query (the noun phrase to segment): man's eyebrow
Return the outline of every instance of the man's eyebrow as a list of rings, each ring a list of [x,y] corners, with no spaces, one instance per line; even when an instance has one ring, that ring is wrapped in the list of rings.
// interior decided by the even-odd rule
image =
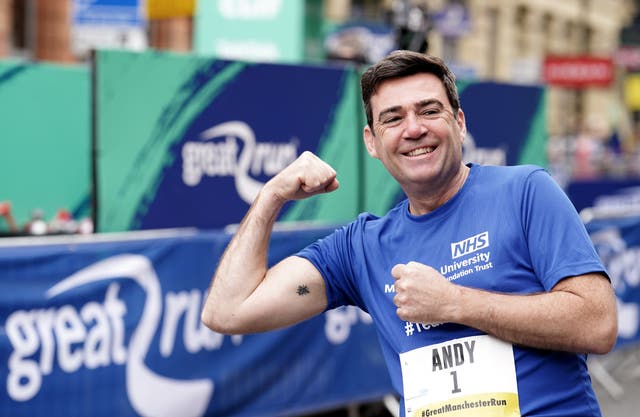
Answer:
[[[441,108],[445,108],[444,103],[437,99],[426,99],[420,101],[415,104],[415,107],[418,108],[425,107],[433,105],[438,107]]]
[[[385,115],[392,113],[396,113],[401,110],[401,106],[393,106],[381,111],[378,115],[378,121],[380,122]]]

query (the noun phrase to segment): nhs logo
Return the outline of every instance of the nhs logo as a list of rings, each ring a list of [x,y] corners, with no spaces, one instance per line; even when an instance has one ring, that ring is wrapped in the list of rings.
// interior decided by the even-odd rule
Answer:
[[[451,243],[451,247],[452,257],[454,259],[474,252],[489,247],[489,235],[488,231],[486,231],[481,233],[458,242]]]

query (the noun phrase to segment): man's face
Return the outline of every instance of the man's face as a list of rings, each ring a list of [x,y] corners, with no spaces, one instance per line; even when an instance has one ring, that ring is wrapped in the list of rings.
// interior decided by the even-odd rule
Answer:
[[[406,192],[423,192],[430,189],[446,186],[460,169],[462,158],[462,145],[466,132],[465,120],[462,110],[454,114],[441,81],[432,74],[423,73],[410,76],[387,80],[379,85],[376,92],[371,98],[371,105],[373,120],[373,130],[367,125],[364,130],[364,138],[367,149],[371,156],[380,160],[391,174]]]

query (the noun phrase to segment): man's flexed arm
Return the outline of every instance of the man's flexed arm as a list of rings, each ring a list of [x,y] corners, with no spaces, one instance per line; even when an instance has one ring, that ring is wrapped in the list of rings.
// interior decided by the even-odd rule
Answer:
[[[272,230],[280,210],[287,201],[303,199],[318,194],[333,191],[339,187],[335,170],[310,152],[305,152],[295,161],[265,184],[253,203],[221,258],[211,283],[202,313],[202,320],[210,329],[223,333],[250,333],[269,330],[296,323],[321,312],[327,304],[323,278],[310,262],[298,257],[289,257],[267,270],[267,251]]]

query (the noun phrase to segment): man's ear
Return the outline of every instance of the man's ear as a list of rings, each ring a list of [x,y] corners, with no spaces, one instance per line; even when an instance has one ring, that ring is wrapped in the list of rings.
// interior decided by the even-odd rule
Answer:
[[[371,129],[367,123],[363,130],[363,137],[364,143],[370,156],[374,158],[379,159],[375,145],[374,141],[375,139],[374,134]]]
[[[467,133],[466,122],[464,113],[461,108],[460,110],[459,108],[457,115],[456,121],[458,125],[459,129],[461,133],[461,143],[463,143]]]

